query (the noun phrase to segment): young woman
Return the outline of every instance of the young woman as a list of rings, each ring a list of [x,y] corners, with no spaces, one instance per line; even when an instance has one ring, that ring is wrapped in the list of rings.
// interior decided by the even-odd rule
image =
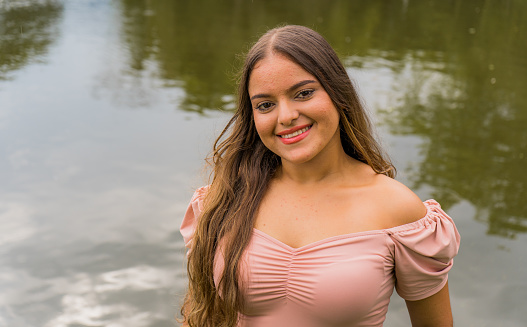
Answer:
[[[239,83],[237,111],[214,145],[212,182],[209,186],[198,189],[192,199],[180,229],[188,249],[189,288],[182,310],[185,326],[296,326],[311,327],[352,326],[382,326],[394,287],[406,301],[413,326],[452,326],[447,276],[459,246],[459,235],[451,218],[444,213],[437,202],[430,200],[423,203],[412,191],[393,179],[395,170],[374,139],[367,115],[345,70],[334,51],[324,38],[309,28],[298,26],[286,26],[270,30],[258,40],[248,53]]]

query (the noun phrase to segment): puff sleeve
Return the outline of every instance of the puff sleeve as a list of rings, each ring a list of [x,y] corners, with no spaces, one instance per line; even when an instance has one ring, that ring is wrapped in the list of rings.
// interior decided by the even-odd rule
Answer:
[[[200,188],[196,190],[191,199],[182,222],[180,228],[180,232],[182,235],[185,243],[185,247],[190,250],[192,245],[192,241],[197,226],[197,222],[203,208],[203,200],[206,193],[208,189],[208,185]]]
[[[395,287],[398,294],[406,300],[414,301],[423,299],[433,295],[443,288],[447,281],[447,274],[453,264],[453,258],[458,252],[460,244],[460,236],[452,219],[444,212],[436,201],[429,200],[424,203],[427,208],[427,213],[425,217],[415,222],[392,229],[390,235],[394,244],[395,274],[396,282]]]

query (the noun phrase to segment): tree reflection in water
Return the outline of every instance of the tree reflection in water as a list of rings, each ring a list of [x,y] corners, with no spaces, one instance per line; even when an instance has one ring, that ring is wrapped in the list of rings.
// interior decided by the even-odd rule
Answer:
[[[236,55],[267,28],[285,23],[307,25],[320,31],[345,59],[347,55],[365,59],[374,58],[390,62],[389,67],[398,82],[394,85],[390,106],[396,109],[377,108],[393,134],[409,134],[417,136],[423,141],[423,162],[412,172],[414,187],[431,186],[434,190],[433,195],[448,208],[463,199],[471,202],[478,210],[476,219],[486,222],[490,234],[512,237],[515,233],[527,231],[525,202],[527,175],[523,173],[527,143],[526,119],[527,98],[523,91],[527,86],[527,69],[526,2],[513,0],[496,3],[482,0],[460,1],[341,1],[229,1],[201,3],[184,1],[146,1],[120,0],[123,19],[122,38],[129,51],[129,68],[140,76],[147,62],[154,61],[158,67],[158,74],[166,86],[181,85],[186,93],[179,109],[201,113],[210,110],[233,108],[234,74],[240,64]]]
[[[385,114],[393,133],[417,135],[425,141],[422,150],[424,159],[418,168],[410,174],[414,176],[414,188],[428,185],[434,188],[433,196],[441,200],[446,209],[463,199],[469,201],[477,208],[476,219],[488,223],[488,234],[513,237],[517,232],[527,232],[527,209],[526,194],[527,176],[524,172],[527,150],[527,98],[523,92],[527,86],[526,57],[519,54],[526,53],[527,35],[518,32],[527,28],[525,21],[519,13],[526,13],[526,4],[511,1],[504,11],[498,4],[488,4],[480,9],[477,18],[468,22],[456,19],[453,27],[460,31],[468,31],[464,36],[453,39],[441,54],[448,59],[442,62],[428,59],[434,54],[423,53],[419,56],[412,56],[413,66],[423,66],[400,86],[399,96],[394,114]],[[426,74],[432,72],[445,76],[432,86]]]
[[[56,1],[0,1],[0,80],[9,79],[9,72],[20,69],[29,63],[40,60],[47,52],[50,45],[58,36],[58,31],[57,26],[63,11],[63,5]]]

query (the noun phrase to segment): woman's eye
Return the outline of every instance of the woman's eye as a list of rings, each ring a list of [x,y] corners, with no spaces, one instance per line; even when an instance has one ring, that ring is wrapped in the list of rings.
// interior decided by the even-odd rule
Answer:
[[[271,109],[273,105],[273,103],[269,102],[261,102],[263,103],[259,103],[255,108],[257,110],[261,112],[263,112],[267,111]]]
[[[306,99],[312,96],[314,91],[315,90],[309,89],[308,90],[304,90],[300,91],[297,95],[297,98],[302,99]]]

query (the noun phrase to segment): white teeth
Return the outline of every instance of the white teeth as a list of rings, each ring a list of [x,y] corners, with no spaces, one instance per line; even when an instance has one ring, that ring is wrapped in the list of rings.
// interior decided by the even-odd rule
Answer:
[[[286,139],[294,137],[303,133],[307,131],[312,126],[309,126],[302,129],[289,134],[283,135],[280,137]]]

